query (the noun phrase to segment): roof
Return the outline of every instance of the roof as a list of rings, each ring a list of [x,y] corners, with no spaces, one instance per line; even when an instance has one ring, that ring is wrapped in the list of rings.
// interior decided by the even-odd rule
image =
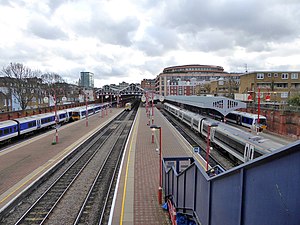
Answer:
[[[222,97],[217,97],[211,96],[213,97],[207,96],[166,96],[165,99],[166,100],[172,101],[187,105],[203,108],[213,109],[219,112],[223,115],[226,116],[229,112],[242,108],[246,108],[246,103],[228,98]]]

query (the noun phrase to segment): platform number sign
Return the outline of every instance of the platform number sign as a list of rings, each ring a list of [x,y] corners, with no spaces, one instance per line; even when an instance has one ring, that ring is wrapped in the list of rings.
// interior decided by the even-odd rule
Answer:
[[[246,143],[244,151],[244,161],[246,162],[253,159],[254,155],[254,150],[255,150],[254,146],[248,143]]]
[[[193,147],[193,149],[194,153],[198,153],[199,155],[200,151],[200,149],[197,145],[197,147]]]

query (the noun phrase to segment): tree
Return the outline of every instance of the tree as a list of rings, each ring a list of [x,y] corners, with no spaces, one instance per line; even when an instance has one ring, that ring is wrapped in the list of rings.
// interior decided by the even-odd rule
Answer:
[[[48,84],[46,85],[50,86],[57,83],[65,83],[64,79],[58,74],[57,73],[49,72],[47,73],[45,73],[41,75],[41,79],[43,80],[43,83]]]
[[[300,106],[300,94],[292,97],[288,100],[288,104],[294,106]]]
[[[65,82],[65,81],[59,74],[51,72],[49,72],[42,74],[41,77],[42,80],[45,85],[45,89],[47,89],[46,93],[53,96],[55,95],[56,99],[56,103],[61,102],[63,97],[66,97],[68,93],[69,88],[69,84]]]
[[[5,80],[7,87],[9,91],[19,103],[22,110],[25,110],[30,102],[32,102],[32,100],[41,89],[42,81],[39,77],[41,72],[37,70],[32,70],[28,67],[27,67],[20,63],[10,63],[8,66],[3,68],[2,72],[6,79]]]

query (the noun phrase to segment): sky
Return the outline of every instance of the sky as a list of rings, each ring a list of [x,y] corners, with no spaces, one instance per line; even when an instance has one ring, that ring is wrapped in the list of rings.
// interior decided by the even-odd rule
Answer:
[[[8,66],[10,62],[21,63],[35,71],[59,73],[68,84],[77,82],[82,71],[94,72],[95,87],[101,87],[107,84],[117,84],[123,81],[130,83],[140,83],[142,79],[154,79],[165,67],[190,64],[213,65],[222,66],[226,72],[240,72],[266,70],[300,70],[300,0],[295,0],[117,0],[0,0],[0,68]]]

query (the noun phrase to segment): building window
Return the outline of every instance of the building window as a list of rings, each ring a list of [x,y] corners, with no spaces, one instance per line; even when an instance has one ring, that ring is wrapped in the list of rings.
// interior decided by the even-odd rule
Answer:
[[[288,92],[282,92],[281,94],[281,98],[288,98]]]
[[[272,77],[272,74],[270,73],[268,73],[268,77]]]
[[[275,86],[277,88],[288,88],[288,84],[286,83],[276,83]]]
[[[288,79],[288,73],[282,73],[281,76],[282,79]]]
[[[278,77],[278,74],[276,73],[274,73],[274,77]]]
[[[298,73],[291,73],[291,79],[298,79]]]
[[[257,73],[257,79],[264,79],[264,73]]]

